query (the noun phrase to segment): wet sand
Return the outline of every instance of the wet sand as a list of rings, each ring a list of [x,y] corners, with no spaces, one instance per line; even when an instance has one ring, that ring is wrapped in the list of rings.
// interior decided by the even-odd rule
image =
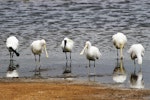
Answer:
[[[98,84],[93,82],[81,82],[63,81],[65,80],[59,81],[61,80],[58,81],[38,79],[31,79],[33,80],[27,79],[8,79],[4,80],[4,79],[0,81],[0,96],[1,100],[51,100],[60,100],[58,99],[65,100],[93,100],[91,99],[100,100],[118,100],[122,99],[127,100],[148,100],[150,95],[150,90],[130,89],[123,88],[119,88],[114,86],[110,86],[102,84]]]

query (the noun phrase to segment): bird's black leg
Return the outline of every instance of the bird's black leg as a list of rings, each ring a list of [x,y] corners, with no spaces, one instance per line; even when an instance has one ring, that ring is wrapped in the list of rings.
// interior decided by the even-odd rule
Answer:
[[[95,60],[94,63],[94,73],[96,76],[95,64]]]
[[[35,69],[35,74],[37,70],[37,62],[36,55],[34,55],[35,59],[36,68]]]
[[[119,55],[118,50],[117,48],[117,59],[119,59]]]
[[[36,55],[34,55],[35,57],[35,62],[37,62]]]
[[[136,63],[134,58],[134,65],[136,68]]]
[[[89,69],[90,67],[90,59],[89,61]]]
[[[10,60],[12,60],[11,51],[10,53]]]
[[[65,51],[66,60],[66,62],[68,58],[67,57],[67,53]]]
[[[71,59],[71,51],[70,53],[70,61]]]
[[[89,71],[88,69],[88,75],[90,75],[90,59],[89,61],[89,69],[88,67]]]
[[[41,55],[39,53],[39,70],[40,72],[41,62],[40,64],[40,59]]]
[[[39,64],[40,62],[40,57],[41,55],[39,53]]]
[[[12,60],[13,58],[14,52],[12,52]]]
[[[72,65],[70,61],[70,63],[70,70]]]

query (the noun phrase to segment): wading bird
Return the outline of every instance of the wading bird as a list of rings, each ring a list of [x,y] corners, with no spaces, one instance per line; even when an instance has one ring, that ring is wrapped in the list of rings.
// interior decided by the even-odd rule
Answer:
[[[81,52],[80,55],[83,55],[85,52],[86,56],[86,57],[89,61],[89,69],[90,67],[90,61],[94,61],[94,74],[95,72],[95,60],[100,58],[101,54],[98,48],[94,46],[91,45],[90,41],[87,41],[85,44],[85,46]],[[89,72],[89,74],[90,74],[90,73]]]
[[[19,53],[16,51],[19,45],[19,43],[18,39],[14,36],[11,36],[7,38],[6,42],[6,46],[8,49],[10,53],[10,59],[13,59],[14,52],[16,55],[17,56],[19,56]]]
[[[39,55],[39,61],[38,61],[40,64],[40,57],[43,50],[44,48],[46,55],[47,59],[48,57],[48,55],[46,47],[46,41],[43,39],[39,40],[37,40],[32,42],[31,47],[32,53],[34,54],[35,58],[35,62],[37,63],[36,55]]]
[[[112,39],[114,45],[117,49],[117,57],[118,55],[118,49],[120,49],[120,58],[123,59],[123,55],[122,51],[124,47],[127,42],[127,37],[122,33],[118,32],[118,33],[113,35],[112,37],[113,41]]]
[[[61,44],[62,51],[64,52],[66,56],[66,61],[68,59],[67,56],[67,52],[70,52],[70,61],[71,59],[71,54],[74,44],[73,40],[70,39],[66,37],[66,39],[65,37]]]
[[[142,58],[144,55],[145,50],[143,46],[140,44],[133,44],[128,51],[129,54],[130,52],[131,59],[134,60],[134,64],[135,64],[135,60],[137,57],[138,63],[138,64],[142,65]]]

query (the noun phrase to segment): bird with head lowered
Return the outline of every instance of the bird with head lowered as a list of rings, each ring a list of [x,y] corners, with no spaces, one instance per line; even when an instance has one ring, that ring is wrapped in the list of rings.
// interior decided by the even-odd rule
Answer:
[[[14,36],[11,36],[7,38],[6,42],[6,46],[8,50],[10,53],[10,59],[13,59],[14,52],[16,55],[17,56],[19,56],[19,53],[17,51],[19,44],[19,43],[18,39]]]

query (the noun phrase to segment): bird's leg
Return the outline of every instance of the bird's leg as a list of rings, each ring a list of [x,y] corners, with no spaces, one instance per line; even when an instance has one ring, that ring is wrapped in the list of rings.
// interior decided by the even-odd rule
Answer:
[[[35,62],[37,62],[36,55],[34,55],[35,57]]]
[[[117,48],[117,59],[119,59],[119,55],[118,50]]]
[[[67,55],[67,53],[65,51],[66,61],[68,60]]]
[[[70,61],[70,72],[71,70],[72,65]]]
[[[136,67],[136,63],[134,58],[134,67]]]
[[[37,70],[38,63],[36,57],[36,55],[34,55],[35,57],[36,69]]]
[[[14,52],[12,52],[12,60],[13,58]]]
[[[89,66],[87,67],[88,71],[88,81],[90,81],[90,59],[89,62]]]
[[[94,63],[94,73],[96,76],[95,64],[95,60]]]
[[[89,71],[88,69],[88,75],[90,75],[90,59],[89,61],[89,69],[88,67]]]
[[[70,62],[71,60],[71,51],[70,53]]]
[[[39,64],[40,62],[40,56],[42,55],[39,55]]]
[[[39,63],[38,61],[39,66],[39,70],[40,72],[41,62],[40,64],[40,59],[41,55],[39,53]]]
[[[123,59],[122,48],[120,48],[121,59]]]
[[[10,51],[10,60],[12,60],[12,53]]]
[[[90,59],[89,62],[89,69],[91,67],[90,64]]]
[[[142,63],[140,66],[140,72],[142,69]]]

